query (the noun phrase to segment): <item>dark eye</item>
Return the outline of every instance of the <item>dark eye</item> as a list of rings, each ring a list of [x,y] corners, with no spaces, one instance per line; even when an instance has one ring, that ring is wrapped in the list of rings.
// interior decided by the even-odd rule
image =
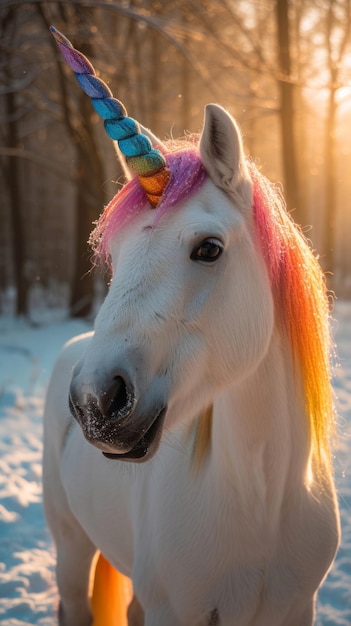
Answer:
[[[215,238],[206,239],[198,246],[193,250],[190,258],[193,260],[197,260],[209,263],[213,263],[219,258],[223,251],[223,246],[222,242]]]

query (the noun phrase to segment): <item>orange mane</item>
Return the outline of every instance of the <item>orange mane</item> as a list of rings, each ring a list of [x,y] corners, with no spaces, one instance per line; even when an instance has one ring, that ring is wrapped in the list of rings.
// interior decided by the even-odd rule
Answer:
[[[331,342],[329,322],[329,307],[324,276],[317,260],[303,235],[287,213],[284,202],[279,192],[257,169],[253,163],[249,163],[250,172],[254,187],[254,209],[257,234],[269,270],[277,315],[286,329],[291,345],[294,362],[300,368],[305,396],[306,413],[309,419],[311,443],[311,457],[313,470],[320,475],[331,469],[331,459],[330,440],[334,430],[335,419],[332,394],[330,365],[331,353]]]

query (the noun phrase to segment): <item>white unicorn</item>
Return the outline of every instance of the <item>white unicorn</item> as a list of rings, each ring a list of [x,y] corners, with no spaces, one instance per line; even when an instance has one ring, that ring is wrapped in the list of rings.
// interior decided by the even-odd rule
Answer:
[[[169,152],[158,140],[152,158],[159,153],[167,165],[160,176],[134,177],[108,205],[93,235],[97,255],[110,258],[113,276],[108,294],[97,317],[94,332],[76,338],[66,345],[53,371],[46,404],[44,430],[44,491],[46,515],[57,547],[57,580],[60,597],[59,622],[61,626],[117,625],[176,626],[309,626],[313,623],[316,592],[332,564],[339,541],[339,520],[331,464],[330,440],[333,426],[329,363],[328,305],[322,276],[313,254],[286,212],[277,192],[245,157],[237,124],[222,107],[208,104],[199,145]],[[65,38],[53,29],[57,42],[82,65],[70,63],[80,79],[89,76],[103,85]],[[124,580],[110,566],[132,581],[135,596],[126,618],[126,606],[112,588]],[[92,565],[97,550],[102,553],[96,571],[95,594],[91,605]],[[116,136],[130,166],[137,158]],[[106,94],[94,106],[101,112]]]

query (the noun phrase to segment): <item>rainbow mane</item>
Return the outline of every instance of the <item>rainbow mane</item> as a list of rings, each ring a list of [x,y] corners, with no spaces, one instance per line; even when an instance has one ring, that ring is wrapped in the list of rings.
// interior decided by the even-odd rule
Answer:
[[[330,361],[331,357],[331,342],[329,326],[329,309],[324,276],[317,260],[304,237],[287,212],[281,195],[275,188],[257,169],[253,163],[248,163],[254,189],[254,211],[257,234],[269,272],[277,313],[289,336],[294,362],[301,368],[306,410],[310,425],[311,451],[312,469],[321,477],[325,469],[331,470],[330,438],[334,433],[334,414],[331,383]]]
[[[331,345],[329,329],[329,309],[324,278],[318,262],[303,235],[287,213],[283,199],[274,186],[260,173],[252,162],[247,161],[253,185],[254,197],[254,213],[257,236],[268,270],[278,318],[285,328],[290,340],[294,362],[300,366],[306,403],[306,413],[309,419],[313,467],[316,471],[331,464],[329,440],[333,431],[334,417],[330,375],[330,361]],[[170,182],[155,212],[154,226],[163,215],[201,188],[207,177],[197,150],[192,146],[166,154],[167,166],[171,173]],[[90,240],[96,255],[104,260],[108,261],[108,243],[117,231],[136,217],[145,208],[145,196],[137,180],[132,180],[113,198],[99,219]]]

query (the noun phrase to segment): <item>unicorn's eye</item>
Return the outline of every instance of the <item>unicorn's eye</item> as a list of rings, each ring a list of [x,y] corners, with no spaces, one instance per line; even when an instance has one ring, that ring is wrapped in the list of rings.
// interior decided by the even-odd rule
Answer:
[[[223,243],[215,238],[208,238],[203,241],[200,245],[195,247],[191,254],[191,260],[202,261],[208,263],[213,263],[219,258],[223,251]]]

